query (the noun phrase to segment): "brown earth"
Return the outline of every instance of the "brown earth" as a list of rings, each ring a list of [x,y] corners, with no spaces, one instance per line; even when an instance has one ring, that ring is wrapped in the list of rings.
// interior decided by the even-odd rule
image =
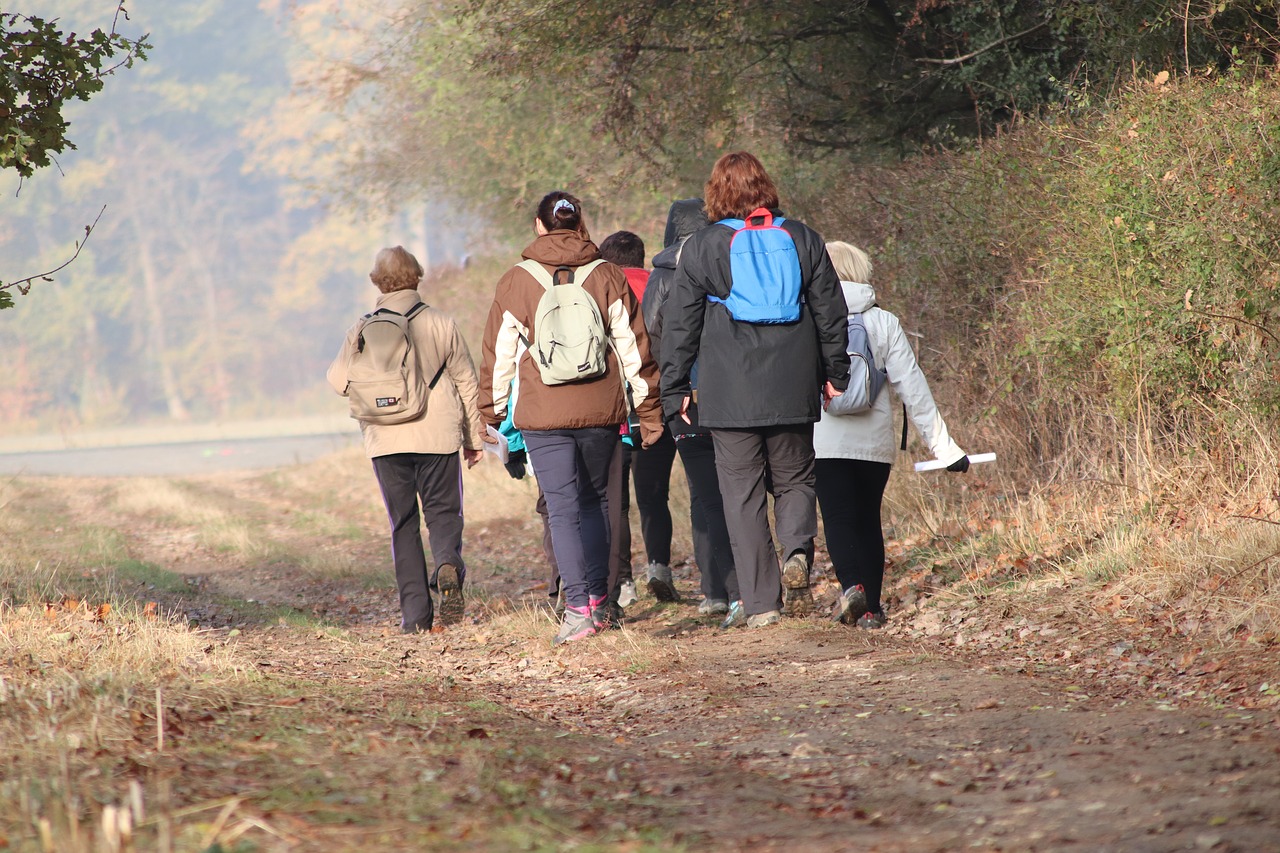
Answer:
[[[1280,718],[1277,714],[1274,647],[1206,658],[1195,647],[1145,625],[1083,619],[1068,581],[1022,609],[899,585],[893,593],[901,605],[882,632],[849,629],[817,616],[766,629],[722,631],[696,613],[696,579],[690,565],[676,568],[684,603],[666,606],[644,597],[628,611],[625,629],[552,651],[553,622],[532,615],[546,604],[536,518],[529,512],[469,525],[470,597],[466,623],[429,636],[402,637],[377,508],[358,514],[371,533],[358,550],[376,580],[305,577],[286,564],[235,565],[160,526],[122,520],[142,558],[191,577],[191,592],[162,599],[278,682],[318,684],[307,714],[368,725],[388,701],[450,709],[436,739],[496,738],[513,750],[547,750],[551,770],[517,761],[500,772],[526,781],[566,846],[595,842],[622,849],[684,845],[691,849],[944,851],[949,850],[1280,850]],[[288,849],[354,849],[389,827],[348,828],[342,842],[294,816]],[[258,478],[239,474],[217,481],[227,494],[283,519],[292,510]],[[245,600],[322,618],[337,634],[255,619],[227,602]],[[475,772],[452,800],[460,824],[502,807]],[[397,762],[436,765],[446,792],[458,761],[412,749]],[[329,682],[365,698],[325,699]],[[537,634],[503,632],[515,614]],[[210,777],[207,794],[227,793],[226,780]],[[317,549],[351,547],[320,537]],[[392,730],[368,742],[403,741]],[[819,592],[832,601],[835,585],[824,580]]]

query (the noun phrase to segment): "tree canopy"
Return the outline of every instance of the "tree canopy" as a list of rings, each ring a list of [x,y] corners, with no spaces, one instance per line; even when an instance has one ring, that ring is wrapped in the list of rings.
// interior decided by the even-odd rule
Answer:
[[[948,146],[985,135],[1050,103],[1076,107],[1141,68],[1210,75],[1254,56],[1269,63],[1280,53],[1276,6],[1236,0],[974,0],[708,0],[698,3],[650,0],[401,0],[392,25],[368,36],[381,46],[365,59],[325,70],[329,95],[347,109],[357,102],[372,119],[348,161],[363,192],[442,186],[490,214],[528,200],[530,183],[543,188],[557,182],[599,188],[606,203],[617,202],[617,190],[645,186],[661,194],[696,190],[716,156],[731,146],[751,146],[792,172],[824,159],[896,159],[931,145]]]
[[[121,17],[128,18],[123,2],[117,7],[110,30],[95,29],[86,37],[63,31],[58,20],[13,13],[0,13],[0,65],[5,69],[0,78],[0,169],[12,169],[27,178],[37,169],[50,165],[51,156],[75,147],[67,135],[69,124],[63,114],[64,106],[73,99],[85,100],[102,89],[105,77],[122,67],[131,67],[134,61],[146,59],[147,35],[131,39],[116,31]]]

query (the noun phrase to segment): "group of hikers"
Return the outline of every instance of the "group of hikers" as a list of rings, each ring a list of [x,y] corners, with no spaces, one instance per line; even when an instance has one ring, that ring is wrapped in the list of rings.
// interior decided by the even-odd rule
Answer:
[[[621,624],[625,608],[637,600],[630,553],[629,482],[633,478],[647,558],[645,585],[658,601],[679,600],[671,569],[672,522],[666,495],[675,455],[679,454],[688,484],[694,558],[702,579],[699,611],[730,627],[758,628],[815,611],[810,585],[820,509],[830,559],[842,589],[831,618],[867,629],[884,626],[882,499],[898,446],[887,383],[936,459],[953,471],[967,471],[970,460],[951,438],[896,315],[877,307],[868,255],[846,242],[825,243],[816,231],[782,214],[775,184],[754,154],[736,151],[716,161],[701,197],[675,201],[668,214],[663,247],[645,273],[643,241],[630,231],[613,234],[597,246],[588,234],[582,201],[565,191],[543,196],[532,221],[536,237],[498,283],[485,327],[480,373],[452,319],[422,303],[417,290],[424,271],[401,246],[379,251],[370,278],[380,292],[375,309],[352,325],[327,377],[357,417],[390,520],[393,558],[405,633],[431,630],[437,593],[442,625],[462,619],[466,570],[462,556],[463,506],[461,461],[475,466],[489,444],[505,444],[507,471],[514,477],[535,476],[559,621],[552,645],[576,641]],[[425,520],[433,566],[428,567],[421,536]]]

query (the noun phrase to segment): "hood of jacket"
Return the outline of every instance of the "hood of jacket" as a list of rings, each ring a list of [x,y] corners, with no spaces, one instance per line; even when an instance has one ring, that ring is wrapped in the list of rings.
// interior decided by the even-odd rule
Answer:
[[[652,260],[652,266],[656,269],[661,269],[676,270],[683,239],[675,244],[663,249],[654,256]]]
[[[664,249],[676,246],[684,239],[709,224],[702,198],[692,198],[675,201],[670,207],[664,234]]]
[[[522,257],[554,267],[563,266],[577,268],[599,258],[599,251],[595,244],[590,241],[589,237],[576,231],[564,230],[557,230],[538,237],[523,250]]]
[[[876,299],[874,288],[869,284],[842,280],[840,283],[849,313],[863,313],[875,305]]]

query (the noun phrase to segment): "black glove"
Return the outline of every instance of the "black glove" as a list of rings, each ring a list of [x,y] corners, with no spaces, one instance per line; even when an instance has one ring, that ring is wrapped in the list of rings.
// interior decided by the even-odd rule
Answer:
[[[964,473],[968,471],[970,467],[970,462],[969,457],[966,455],[960,458],[947,467],[948,471],[960,473]]]
[[[518,480],[524,478],[526,474],[526,468],[527,454],[525,450],[519,450],[509,454],[508,460],[504,466],[511,477]]]

